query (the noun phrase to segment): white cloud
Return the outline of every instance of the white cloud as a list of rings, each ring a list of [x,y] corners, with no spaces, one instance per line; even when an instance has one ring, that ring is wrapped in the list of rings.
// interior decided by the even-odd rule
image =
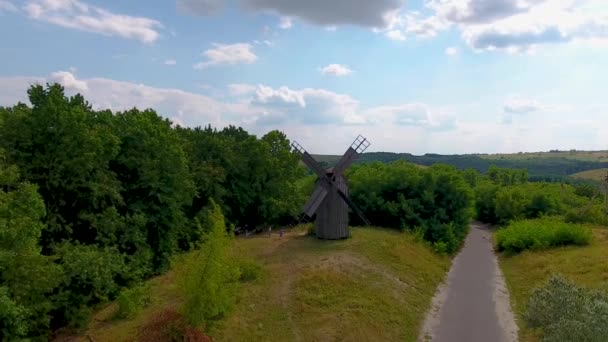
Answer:
[[[29,17],[35,20],[47,22],[64,27],[111,36],[116,36],[129,39],[135,39],[147,43],[151,43],[157,40],[160,35],[157,30],[163,26],[159,21],[150,18],[129,16],[122,14],[116,14],[102,8],[84,3],[77,0],[33,0],[27,2],[24,8]]]
[[[0,13],[3,12],[17,12],[18,10],[18,8],[12,3],[8,1],[4,0],[0,0]]]
[[[406,39],[406,38],[402,31],[398,30],[390,30],[385,33],[385,34],[389,39],[394,40],[401,41],[405,41]]]
[[[458,53],[459,52],[457,48],[453,47],[449,47],[445,49],[445,54],[449,56],[456,56]]]
[[[248,84],[244,84],[240,83],[238,84],[230,84],[229,83],[228,88],[230,95],[234,96],[238,96],[249,95],[256,91],[256,86]]]
[[[330,75],[339,77],[343,76],[347,76],[353,73],[353,72],[348,66],[339,64],[330,64],[320,69],[321,73],[324,75]]]
[[[504,104],[504,111],[507,113],[520,114],[524,114],[538,111],[542,110],[546,107],[538,101],[533,99],[517,96],[513,96],[506,100]]]
[[[172,66],[177,64],[177,61],[173,59],[167,59],[169,60],[165,60],[164,64],[167,65]]]
[[[49,79],[50,82],[62,84],[67,90],[71,90],[77,92],[86,92],[88,89],[87,82],[77,79],[73,72],[67,71],[58,71],[52,73]]]
[[[203,69],[210,66],[225,64],[252,64],[257,60],[257,56],[254,54],[252,45],[247,43],[226,44],[212,43],[213,47],[203,52],[202,55],[206,57],[208,61],[200,62],[193,67],[196,69]]]
[[[292,28],[293,24],[293,19],[290,17],[281,17],[280,20],[279,27],[282,29],[288,29]]]

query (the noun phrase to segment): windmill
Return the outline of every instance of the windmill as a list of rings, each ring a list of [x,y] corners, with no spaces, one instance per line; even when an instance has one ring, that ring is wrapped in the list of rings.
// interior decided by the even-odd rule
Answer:
[[[343,173],[353,162],[357,158],[359,154],[364,152],[370,144],[367,139],[359,135],[340,159],[334,167],[326,170],[301,146],[295,140],[291,145],[295,152],[299,153],[303,161],[318,177],[315,188],[310,198],[303,208],[304,214],[311,218],[316,213],[315,229],[317,237],[323,239],[342,239],[349,237],[348,220],[348,214],[349,208],[356,212],[361,219],[365,224],[370,225],[368,221],[349,198],[347,184],[345,179]]]

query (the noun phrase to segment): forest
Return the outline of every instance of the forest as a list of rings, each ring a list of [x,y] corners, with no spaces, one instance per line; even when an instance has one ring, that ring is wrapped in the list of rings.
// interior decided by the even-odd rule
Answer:
[[[30,105],[20,103],[0,110],[0,339],[31,338],[44,341],[60,328],[79,329],[86,325],[96,307],[118,297],[122,290],[135,287],[151,277],[167,271],[173,259],[182,252],[209,248],[210,252],[222,249],[213,243],[222,229],[232,235],[239,227],[287,226],[296,219],[312,188],[314,179],[291,150],[289,138],[281,131],[271,131],[259,138],[238,127],[230,126],[219,130],[210,126],[190,128],[176,126],[151,109],[122,111],[96,110],[80,95],[66,96],[60,84],[33,85],[28,91]],[[346,174],[352,199],[374,225],[412,232],[440,254],[451,254],[457,251],[467,233],[471,218],[501,225],[514,221],[553,215],[566,222],[606,224],[602,194],[593,185],[538,182],[530,183],[528,171],[495,166],[467,168],[441,164],[423,167],[401,160],[388,163],[376,162],[355,164]],[[350,221],[356,226],[358,218],[354,214]]]

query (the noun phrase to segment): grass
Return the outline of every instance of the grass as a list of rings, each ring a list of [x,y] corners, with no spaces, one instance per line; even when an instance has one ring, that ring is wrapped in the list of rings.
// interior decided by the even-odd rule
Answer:
[[[553,247],[571,245],[588,245],[592,238],[592,234],[590,229],[580,224],[570,223],[563,222],[560,218],[542,218],[540,219],[534,219],[517,221],[502,229],[496,232],[495,237],[498,250],[510,253],[518,253],[524,250],[539,250]]]
[[[262,236],[236,240],[232,253],[241,260],[250,260],[260,266],[259,275],[242,283],[235,308],[227,317],[206,334],[218,341],[285,341],[344,340],[348,341],[383,340],[414,341],[438,284],[442,281],[450,265],[450,258],[436,255],[427,246],[417,243],[411,234],[378,228],[354,228],[350,239],[339,241],[321,241],[305,235],[306,227],[286,233],[283,238]],[[97,314],[87,333],[97,341],[132,341],[146,323],[167,309],[175,308],[181,299],[175,294],[172,272],[151,281],[151,304],[133,318],[116,321],[107,320],[113,310],[111,305]]]
[[[534,289],[544,284],[554,274],[561,274],[567,279],[580,286],[603,290],[608,290],[608,234],[608,229],[593,229],[594,238],[589,245],[584,247],[570,246],[538,251],[525,251],[519,254],[510,256],[503,254],[499,254],[499,262],[507,283],[512,304],[520,330],[520,341],[539,341],[541,337],[541,331],[529,328],[524,324],[523,317],[526,310],[526,306]]]
[[[571,175],[571,177],[579,179],[593,180],[594,181],[603,182],[605,177],[608,171],[608,168],[602,168],[598,169],[588,170],[576,173]]]

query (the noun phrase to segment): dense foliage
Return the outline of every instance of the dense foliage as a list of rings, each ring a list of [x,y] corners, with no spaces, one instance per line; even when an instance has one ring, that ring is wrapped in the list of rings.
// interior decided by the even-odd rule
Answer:
[[[206,208],[213,202],[224,212],[228,226],[256,226],[289,222],[297,215],[306,196],[301,179],[306,172],[290,149],[290,142],[283,133],[273,130],[259,139],[240,128],[230,126],[224,129],[175,127],[152,110],[131,109],[123,112],[97,111],[80,95],[66,97],[62,86],[55,84],[46,86],[34,85],[28,91],[31,106],[20,103],[10,108],[0,108],[0,146],[4,151],[0,160],[0,309],[0,339],[15,339],[20,337],[47,338],[54,329],[65,326],[78,327],[85,325],[95,305],[118,297],[122,288],[134,286],[150,276],[166,270],[173,254],[191,249],[199,243],[213,225],[209,225]],[[122,291],[126,314],[139,300],[137,294]]]
[[[551,278],[546,284],[534,290],[527,305],[524,320],[530,327],[543,329],[543,341],[605,341],[608,334],[608,296],[604,293],[580,287],[558,275]]]
[[[578,224],[568,223],[564,222],[557,218],[543,218],[541,219],[523,220],[514,222],[507,227],[496,232],[496,244],[499,251],[504,251],[510,253],[518,253],[524,250],[539,250],[557,246],[576,245],[585,245],[589,244],[592,238],[592,233],[590,229]]]
[[[350,185],[350,193],[354,202],[363,212],[366,217],[376,225],[415,230],[426,240],[434,244],[435,249],[441,252],[452,252],[456,250],[468,232],[468,225],[473,213],[472,208],[473,194],[469,185],[461,173],[453,167],[444,165],[435,165],[429,168],[422,168],[406,162],[401,161],[387,164],[375,163],[354,166],[347,174]]]
[[[525,219],[536,218],[546,215],[564,215],[567,222],[606,224],[607,218],[604,209],[604,196],[593,186],[586,184],[571,185],[560,183],[528,182],[525,175],[521,170],[501,169],[495,167],[490,169],[486,175],[476,179],[474,188],[475,194],[475,205],[478,219],[482,221],[497,224],[507,224],[511,221]]]

